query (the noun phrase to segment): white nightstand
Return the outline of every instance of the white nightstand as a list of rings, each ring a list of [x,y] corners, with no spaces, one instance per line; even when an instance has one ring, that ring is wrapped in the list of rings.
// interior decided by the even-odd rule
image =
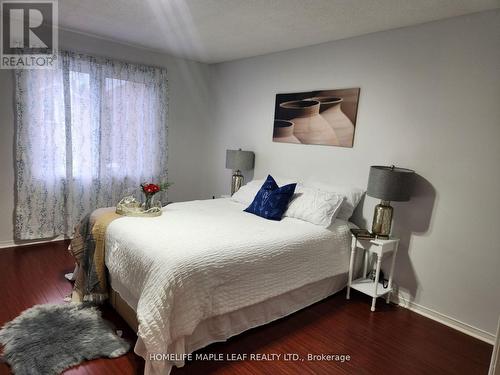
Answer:
[[[350,289],[352,288],[372,297],[371,311],[375,311],[376,298],[386,295],[386,302],[389,303],[392,290],[392,286],[394,266],[399,243],[399,239],[391,237],[390,239],[377,239],[367,240],[357,239],[352,235],[352,241],[347,293],[346,298],[350,299]],[[387,288],[383,288],[382,283],[379,283],[379,275],[383,256],[392,252],[392,257],[388,284]],[[363,273],[361,278],[352,281],[356,252],[358,249],[363,250],[364,254]],[[377,258],[376,269],[376,279],[373,281],[367,277],[367,270],[369,254],[376,254]]]

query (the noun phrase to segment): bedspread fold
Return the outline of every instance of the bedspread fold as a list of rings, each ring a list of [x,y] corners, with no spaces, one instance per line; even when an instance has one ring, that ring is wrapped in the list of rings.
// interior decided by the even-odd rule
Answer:
[[[105,263],[105,237],[106,231],[110,223],[121,216],[115,213],[115,207],[96,209],[93,213],[85,216],[76,227],[74,236],[68,249],[74,258],[79,267],[76,278],[71,298],[73,302],[80,302],[85,301],[99,303],[104,302],[108,297],[108,286]]]

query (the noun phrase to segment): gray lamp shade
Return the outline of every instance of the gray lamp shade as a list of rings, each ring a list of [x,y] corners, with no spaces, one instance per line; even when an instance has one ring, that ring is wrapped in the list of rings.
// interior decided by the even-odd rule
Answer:
[[[371,166],[370,171],[367,190],[367,195],[387,201],[408,201],[410,198],[410,194],[412,189],[414,174],[413,170],[391,166]]]
[[[243,151],[241,149],[237,150],[226,150],[226,168],[234,170],[250,170],[254,168],[254,159],[255,157],[254,152],[248,151]]]

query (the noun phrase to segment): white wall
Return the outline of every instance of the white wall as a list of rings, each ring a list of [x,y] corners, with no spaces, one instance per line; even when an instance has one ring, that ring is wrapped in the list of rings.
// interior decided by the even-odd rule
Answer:
[[[207,152],[207,144],[204,140],[208,126],[211,122],[209,80],[211,68],[207,65],[180,59],[134,47],[63,30],[60,34],[60,46],[65,49],[92,54],[106,56],[127,61],[162,66],[166,67],[169,82],[168,143],[168,159],[169,178],[174,184],[169,191],[169,200],[177,201],[194,199],[209,194],[204,191],[205,187],[201,182],[207,170],[204,166],[204,156]],[[0,245],[6,245],[13,242],[14,182],[13,142],[14,138],[14,100],[13,73],[9,70],[0,70],[0,213]]]
[[[301,178],[315,176],[323,180],[366,187],[370,164],[393,164],[413,169],[420,175],[414,198],[408,203],[395,204],[395,232],[402,240],[397,266],[396,281],[402,291],[418,304],[493,334],[500,309],[500,242],[495,234],[500,229],[500,165],[500,14],[498,10],[406,28],[216,65],[213,78],[216,97],[215,123],[210,139],[213,156],[211,160],[210,190],[219,194],[229,192],[230,172],[224,169],[225,149],[239,147],[256,152],[255,176],[260,177],[270,173]],[[272,143],[272,134],[275,93],[349,87],[361,87],[354,148]],[[367,196],[357,218],[358,223],[369,225],[376,200]]]

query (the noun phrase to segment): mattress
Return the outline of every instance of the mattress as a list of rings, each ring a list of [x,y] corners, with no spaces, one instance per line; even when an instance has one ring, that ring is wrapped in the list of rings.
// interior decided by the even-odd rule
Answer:
[[[287,217],[277,223],[243,212],[243,206],[227,198],[171,204],[164,208],[163,216],[155,218],[120,218],[109,225],[106,237],[106,264],[109,271],[112,286],[136,313],[138,322],[138,340],[135,351],[146,359],[146,373],[167,375],[172,364],[165,361],[148,361],[149,355],[167,353],[185,354],[211,342],[205,335],[199,335],[200,329],[207,322],[272,300],[307,286],[338,275],[345,275],[348,269],[350,235],[348,223],[337,219],[329,229]],[[237,334],[238,328],[227,329],[226,335]],[[224,333],[218,333],[217,340],[224,339]],[[297,303],[294,310],[307,305]],[[287,307],[281,306],[282,317]]]

